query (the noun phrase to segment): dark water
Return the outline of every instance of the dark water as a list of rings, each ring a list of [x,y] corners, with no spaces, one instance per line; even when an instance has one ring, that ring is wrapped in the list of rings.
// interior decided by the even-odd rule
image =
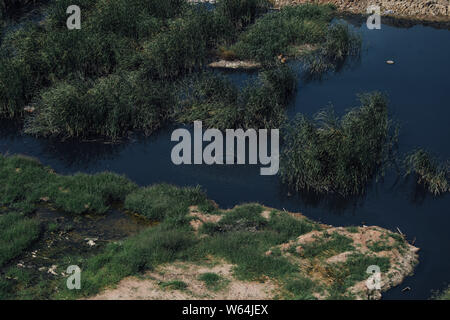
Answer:
[[[201,185],[207,190],[208,196],[224,207],[230,207],[243,202],[259,202],[269,206],[303,213],[312,219],[339,226],[367,224],[377,225],[393,230],[397,227],[420,247],[420,262],[413,277],[409,277],[402,285],[384,294],[384,299],[428,299],[432,290],[442,289],[450,280],[450,196],[435,198],[425,193],[411,182],[400,179],[394,174],[388,175],[384,182],[372,186],[365,197],[344,202],[306,196],[290,196],[277,177],[260,177],[258,166],[176,166],[171,163],[170,155],[173,145],[170,141],[171,128],[149,138],[140,138],[114,145],[99,143],[59,142],[22,136],[4,124],[0,134],[0,152],[19,153],[34,156],[61,173],[73,173],[79,171],[91,173],[107,170],[125,174],[132,180],[142,185],[165,182],[181,185]],[[345,66],[339,73],[330,75],[320,81],[301,81],[294,102],[288,111],[290,118],[299,112],[311,115],[332,102],[339,114],[343,114],[347,108],[359,105],[355,94],[366,91],[379,90],[389,95],[391,113],[401,126],[400,152],[406,152],[418,146],[422,146],[444,158],[450,158],[450,78],[448,73],[450,69],[450,31],[421,26],[409,28],[396,28],[383,25],[382,30],[369,31],[363,25],[361,29],[366,47],[358,63]],[[244,72],[231,75],[235,81],[242,82],[248,77]],[[388,65],[384,62],[389,59],[395,60],[395,65]],[[412,291],[400,293],[405,286],[411,287]]]

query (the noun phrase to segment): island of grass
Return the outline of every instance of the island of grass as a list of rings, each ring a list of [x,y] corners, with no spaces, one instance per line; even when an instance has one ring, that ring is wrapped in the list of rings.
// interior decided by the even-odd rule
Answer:
[[[302,215],[269,208],[259,204],[244,204],[228,210],[222,210],[209,200],[200,188],[181,188],[164,184],[140,188],[125,178],[111,173],[63,176],[31,159],[20,156],[0,156],[0,220],[2,243],[8,240],[8,246],[0,246],[0,299],[34,299],[119,298],[138,298],[223,299],[227,298],[246,299],[266,298],[271,299],[365,299],[380,298],[381,292],[399,284],[407,275],[411,274],[418,260],[417,248],[409,244],[402,235],[377,227],[333,227],[312,221]],[[71,237],[83,240],[84,236],[62,226],[62,220],[41,221],[42,211],[64,212],[66,219],[89,219],[112,214],[112,209],[124,211],[131,216],[140,216],[143,222],[148,221],[137,233],[118,240],[91,239],[77,252],[74,247],[60,248],[61,255],[44,256],[54,243]],[[68,290],[66,268],[70,265],[78,265],[82,271],[82,290]],[[366,285],[368,266],[378,265],[382,273],[381,290],[369,290]]]
[[[82,26],[80,30],[68,30],[66,24],[67,17],[66,8],[74,2],[69,0],[49,1],[41,7],[43,19],[38,23],[25,23],[4,35],[0,49],[0,118],[16,118],[24,123],[24,132],[39,136],[76,137],[80,138],[99,137],[115,140],[133,131],[151,134],[169,122],[178,123],[193,120],[205,120],[212,113],[218,115],[210,125],[225,125],[230,129],[239,126],[279,125],[290,95],[295,87],[291,73],[284,63],[287,58],[303,59],[313,72],[320,72],[336,66],[358,51],[359,39],[346,24],[331,22],[337,14],[332,6],[306,5],[285,8],[269,13],[270,3],[264,0],[220,0],[213,9],[200,4],[193,4],[183,0],[120,0],[111,2],[106,0],[80,0],[75,2],[82,10]],[[188,92],[183,83],[195,81],[199,88],[212,77],[206,66],[217,59],[235,59],[252,60],[261,66],[261,79],[241,90],[234,88],[224,100],[213,99],[208,105],[184,98]],[[30,1],[16,1],[17,6],[24,6]],[[224,114],[224,123],[216,123]],[[242,115],[246,118],[239,122]]]

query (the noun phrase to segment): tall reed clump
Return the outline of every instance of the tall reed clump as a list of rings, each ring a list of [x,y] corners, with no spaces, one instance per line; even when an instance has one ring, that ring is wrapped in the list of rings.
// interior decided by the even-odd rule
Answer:
[[[203,121],[204,126],[224,130],[228,128],[278,128],[285,119],[285,107],[296,87],[296,78],[288,66],[280,65],[261,72],[259,79],[240,90],[228,80],[221,76],[207,73],[187,80],[184,84],[179,104],[175,114],[176,121],[184,123],[191,123],[197,120]]]
[[[440,163],[427,152],[422,149],[418,149],[407,156],[405,160],[407,175],[415,175],[418,184],[423,184],[427,189],[427,190],[435,195],[439,195],[450,191],[450,186],[449,182],[450,178],[450,163]]]
[[[353,31],[347,23],[340,22],[330,26],[326,33],[325,40],[317,50],[311,51],[305,54],[301,59],[305,64],[306,69],[311,76],[321,75],[324,72],[335,69],[343,64],[348,57],[355,58],[359,57],[361,46],[361,39],[360,35]]]
[[[281,166],[280,170],[282,181],[296,191],[307,190],[319,193],[333,193],[343,196],[355,195],[363,193],[367,184],[388,161],[396,144],[397,136],[397,130],[392,131],[392,124],[388,117],[387,99],[380,93],[360,95],[361,107],[352,109],[339,120],[331,109],[320,112],[312,120],[304,116],[300,115],[287,126],[281,160]]]
[[[258,16],[262,14],[267,12],[271,6],[270,0],[219,0],[216,6],[216,10],[218,14],[224,17],[231,22],[233,26],[237,29],[241,29],[253,23]]]
[[[269,13],[260,18],[243,33],[239,38],[237,43],[232,46],[238,57],[242,59],[252,59],[261,62],[272,62],[279,54],[297,56],[298,47],[304,44],[317,45],[323,43],[326,39],[326,34],[328,26],[333,16],[334,12],[333,8],[327,5],[323,6],[305,4],[301,6],[290,6],[282,8],[280,11]]]
[[[144,65],[150,78],[169,79],[176,79],[181,77],[194,71],[199,71],[202,66],[204,66],[213,49],[222,44],[229,38],[230,33],[227,20],[215,12],[211,12],[203,7],[194,7],[185,11],[181,19],[172,20],[166,31],[158,34],[155,38],[148,42],[144,43],[144,48],[147,59]]]
[[[102,136],[116,139],[124,135],[131,130],[140,131],[149,134],[161,127],[168,118],[173,100],[171,90],[166,84],[153,81],[142,81],[138,72],[113,74],[96,80],[77,80],[60,82],[43,92],[37,103],[35,113],[27,119],[25,126],[25,133],[43,136],[76,137]]]

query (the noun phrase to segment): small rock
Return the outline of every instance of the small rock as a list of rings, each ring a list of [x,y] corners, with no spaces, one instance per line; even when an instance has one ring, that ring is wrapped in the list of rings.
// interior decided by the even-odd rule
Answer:
[[[94,242],[98,240],[98,238],[86,238],[85,241],[87,241],[87,245],[89,245],[91,247],[95,246],[97,244]]]
[[[390,65],[394,65],[392,64],[396,63],[392,60],[387,60],[386,63]]]
[[[56,270],[57,266],[58,265],[52,265],[47,271],[47,273],[49,273],[53,275],[58,275],[55,270]]]

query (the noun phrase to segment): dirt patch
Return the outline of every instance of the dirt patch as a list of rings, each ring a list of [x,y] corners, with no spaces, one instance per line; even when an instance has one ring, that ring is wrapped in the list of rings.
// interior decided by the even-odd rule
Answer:
[[[214,68],[235,69],[247,69],[245,70],[253,69],[257,69],[261,67],[261,64],[258,63],[253,61],[244,61],[238,60],[232,61],[222,60],[218,60],[220,61],[213,62],[208,65],[209,67]]]
[[[236,280],[232,275],[232,270],[234,266],[221,261],[212,265],[199,265],[190,263],[180,262],[160,266],[153,272],[146,273],[144,279],[140,279],[133,277],[127,278],[123,280],[113,289],[108,289],[98,295],[91,298],[93,300],[127,300],[131,299],[150,300],[185,300],[190,299],[201,300],[205,299],[226,300],[267,300],[273,298],[277,289],[276,283],[268,280],[263,283],[259,282],[247,282]],[[205,273],[213,273],[217,274],[226,281],[226,284],[221,290],[215,291],[208,288],[203,281],[199,281],[199,276]],[[165,288],[160,284],[171,282],[172,281],[181,281],[186,284],[186,288],[182,290],[176,290]]]
[[[217,223],[222,219],[222,215],[217,215],[207,214],[200,212],[197,206],[191,206],[189,209],[189,216],[196,218],[190,221],[190,224],[195,231],[197,232],[201,226],[205,223]]]
[[[386,15],[398,17],[404,17],[415,18],[434,21],[437,20],[450,20],[450,4],[448,0],[356,0],[358,1],[350,0],[273,0],[274,6],[278,8],[288,5],[302,4],[307,3],[332,4],[342,11],[355,14],[366,14],[368,6],[373,5],[380,6],[382,15]]]

